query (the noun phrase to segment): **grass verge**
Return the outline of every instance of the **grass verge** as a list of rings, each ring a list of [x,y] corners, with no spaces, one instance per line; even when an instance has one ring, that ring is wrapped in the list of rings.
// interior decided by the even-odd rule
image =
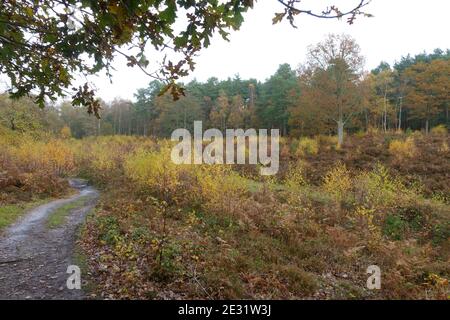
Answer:
[[[65,221],[67,216],[69,215],[71,211],[77,208],[84,206],[88,200],[88,199],[87,195],[86,197],[82,197],[72,202],[66,204],[62,206],[57,209],[50,215],[46,225],[50,228],[56,228],[62,225]]]
[[[11,204],[0,207],[0,231],[7,227],[15,222],[28,211],[33,208],[43,204],[49,201],[51,199],[38,199],[40,200],[35,200],[31,202],[26,202],[15,204]]]

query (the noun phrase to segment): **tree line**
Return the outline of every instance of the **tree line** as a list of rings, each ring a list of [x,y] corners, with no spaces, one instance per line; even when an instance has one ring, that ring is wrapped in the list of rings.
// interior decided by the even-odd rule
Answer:
[[[33,103],[21,103],[10,101],[5,95],[0,102],[0,122],[14,130],[20,130],[22,122],[44,123],[56,132],[67,126],[73,136],[79,138],[90,135],[138,135],[168,137],[176,128],[186,128],[192,130],[193,120],[202,120],[205,128],[279,128],[282,135],[296,136],[322,134],[338,134],[341,144],[344,132],[366,131],[373,127],[384,131],[406,129],[429,131],[430,127],[440,124],[449,125],[450,59],[450,50],[435,49],[432,53],[404,56],[392,66],[385,62],[369,72],[364,71],[364,59],[355,40],[349,36],[332,34],[322,41],[308,48],[307,60],[295,70],[288,64],[281,64],[277,71],[264,82],[253,79],[242,79],[238,76],[224,80],[213,77],[204,82],[194,80],[182,85],[185,95],[175,101],[170,93],[161,94],[165,84],[157,80],[153,81],[145,88],[137,89],[134,102],[118,98],[109,103],[101,102],[100,119],[88,115],[83,108],[72,106],[69,101],[27,114],[22,109]]]

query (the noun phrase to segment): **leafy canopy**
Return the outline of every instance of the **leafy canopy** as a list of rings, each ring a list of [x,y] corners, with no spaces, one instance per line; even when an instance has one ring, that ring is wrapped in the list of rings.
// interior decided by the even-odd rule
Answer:
[[[162,93],[169,91],[175,100],[184,94],[184,89],[175,83],[179,78],[185,76],[194,69],[194,56],[204,47],[208,47],[212,36],[217,32],[226,40],[230,30],[238,30],[243,21],[243,13],[253,7],[255,0],[141,0],[1,0],[0,5],[0,72],[7,75],[11,83],[10,93],[12,97],[21,97],[27,95],[33,95],[40,106],[44,106],[46,98],[54,100],[59,96],[72,95],[72,104],[77,105],[84,105],[88,107],[88,112],[98,114],[100,104],[88,82],[76,88],[73,84],[76,75],[86,77],[104,70],[110,77],[112,68],[111,64],[115,55],[125,56],[128,66],[138,66],[149,76],[164,82],[165,86]],[[283,7],[284,11],[275,15],[273,22],[277,23],[286,18],[292,23],[294,16],[302,13],[321,18],[341,18],[348,15],[348,22],[352,23],[356,16],[362,14],[361,8],[368,4],[370,0],[358,0],[359,4],[348,12],[341,12],[335,5],[318,14],[298,7],[300,0],[278,1]],[[158,71],[152,72],[147,71],[149,62],[144,53],[147,46],[162,52],[172,51],[177,53],[180,58],[175,61],[164,59]],[[180,32],[175,32],[175,25],[183,25]]]

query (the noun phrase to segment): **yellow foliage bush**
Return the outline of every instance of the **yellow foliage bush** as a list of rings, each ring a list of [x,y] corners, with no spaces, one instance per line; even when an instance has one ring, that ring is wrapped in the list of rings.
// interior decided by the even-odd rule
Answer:
[[[353,214],[356,219],[363,223],[363,230],[366,232],[369,239],[369,244],[373,245],[378,243],[382,237],[381,229],[379,225],[375,223],[375,210],[373,209],[367,208],[363,206],[358,206]]]
[[[325,175],[323,187],[326,191],[334,196],[337,200],[341,200],[345,198],[352,187],[352,180],[349,171],[344,164],[339,163]]]
[[[448,143],[445,141],[444,141],[441,146],[440,148],[439,146],[438,152],[442,153],[446,153],[450,151],[450,149]]]
[[[316,138],[322,148],[326,150],[333,150],[337,148],[338,144],[338,138],[337,136],[323,135],[318,135]]]
[[[431,129],[431,133],[437,135],[447,135],[448,133],[448,131],[446,126],[441,124]]]
[[[74,155],[72,151],[63,141],[54,139],[47,142],[42,142],[30,140],[25,141],[18,146],[10,149],[11,154],[16,163],[17,164],[27,171],[35,171],[44,172],[48,174],[64,175],[68,175],[72,173],[74,169]]]
[[[417,153],[417,149],[415,145],[414,140],[412,137],[408,137],[405,141],[399,140],[393,140],[389,145],[389,153],[397,160],[401,160],[410,158],[414,157]]]
[[[124,163],[125,175],[132,180],[139,186],[166,198],[171,194],[174,199],[180,190],[178,188],[180,185],[179,179],[181,171],[181,167],[176,165],[171,161],[170,156],[171,149],[167,146],[163,146],[159,151],[151,151],[140,149],[134,154],[128,156]]]
[[[64,190],[65,186],[64,182],[61,178],[72,175],[75,170],[75,163],[74,154],[69,144],[62,140],[56,139],[50,139],[42,137],[39,140],[32,136],[25,134],[19,134],[12,132],[0,132],[0,145],[2,152],[0,156],[0,170],[1,176],[0,183],[0,187],[13,185],[18,186],[23,190],[33,191],[34,194],[59,194]]]
[[[150,139],[127,136],[104,136],[102,137],[91,137],[80,140],[73,140],[71,144],[74,150],[77,166],[79,169],[79,175],[92,179],[98,183],[106,183],[112,177],[118,177],[122,176],[123,170],[123,165],[128,157],[138,149],[147,150],[152,150],[155,146],[154,142]]]
[[[60,134],[61,138],[64,139],[68,139],[72,137],[72,135],[70,127],[66,126],[65,126],[61,129]]]
[[[298,146],[296,154],[298,156],[311,155],[315,155],[319,152],[319,147],[318,142],[314,139],[309,138],[307,137],[303,137],[305,138],[301,138],[298,144]]]
[[[413,191],[408,189],[397,179],[391,176],[386,168],[382,164],[377,164],[373,170],[369,172],[361,172],[354,180],[354,194],[358,203],[368,208],[376,208],[380,209],[394,205],[398,201],[400,197],[405,196],[412,195]]]
[[[304,164],[300,161],[295,162],[297,163],[292,164],[287,174],[285,181],[286,186],[291,189],[295,190],[302,186],[306,186],[307,184],[306,182],[304,168]]]
[[[195,166],[196,174],[199,190],[201,194],[201,200],[203,208],[213,213],[229,215],[236,215],[240,208],[240,203],[238,200],[245,194],[248,189],[248,182],[227,166],[212,166],[205,165],[201,166]]]

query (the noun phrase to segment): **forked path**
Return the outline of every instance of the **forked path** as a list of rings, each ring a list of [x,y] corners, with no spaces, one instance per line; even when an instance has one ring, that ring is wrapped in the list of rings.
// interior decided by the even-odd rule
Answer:
[[[79,190],[78,194],[67,199],[60,199],[38,207],[32,210],[19,221],[0,234],[0,299],[82,299],[84,295],[82,290],[73,289],[69,290],[66,285],[67,280],[70,275],[67,271],[68,266],[74,264],[73,258],[77,229],[84,220],[87,213],[94,207],[99,195],[97,190],[88,186],[83,180],[73,179],[69,181],[73,187]],[[49,228],[47,223],[49,216],[59,208],[70,203],[81,203],[78,207],[72,208],[63,224],[56,228]],[[86,201],[79,201],[82,197]]]

